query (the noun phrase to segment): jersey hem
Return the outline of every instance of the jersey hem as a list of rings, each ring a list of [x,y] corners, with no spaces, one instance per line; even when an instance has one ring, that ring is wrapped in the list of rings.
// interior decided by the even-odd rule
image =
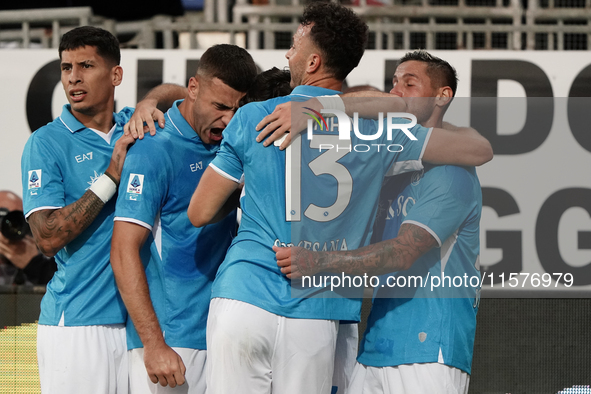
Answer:
[[[33,213],[38,211],[45,210],[49,209],[54,210],[63,208],[63,206],[41,206],[43,207],[34,208],[28,211],[25,215],[25,218],[28,222],[28,217]]]
[[[401,223],[403,224],[410,224],[415,225],[422,228],[428,232],[434,237],[437,242],[439,247],[441,247],[442,243],[439,237],[438,236],[431,228],[424,224],[413,220],[406,220]]]
[[[235,182],[240,184],[240,180],[236,178],[233,177],[216,166],[212,163],[209,164],[209,165],[216,173],[225,178]]]
[[[114,219],[114,221],[120,221],[124,222],[133,223],[148,229],[148,230],[152,231],[153,227],[145,222],[142,221],[137,219],[125,217],[121,217],[117,216]]]
[[[283,308],[278,308],[276,304],[268,304],[256,299],[248,299],[248,297],[239,297],[228,295],[223,296],[215,293],[212,293],[211,299],[218,298],[222,298],[234,300],[247,303],[279,316],[289,318],[300,319],[323,320],[331,320],[356,322],[356,323],[360,322],[360,314],[355,313],[353,317],[353,313],[348,314],[321,315],[315,312],[314,316],[309,316],[313,314],[308,311],[288,311]]]
[[[418,359],[414,362],[373,362],[370,360],[365,360],[362,354],[356,359],[359,363],[367,367],[383,368],[390,367],[397,367],[401,365],[424,364],[431,363],[436,364],[440,364],[455,368],[467,373],[470,375],[471,373],[471,368],[465,365],[460,363],[450,362],[438,362],[438,356],[421,359]]]

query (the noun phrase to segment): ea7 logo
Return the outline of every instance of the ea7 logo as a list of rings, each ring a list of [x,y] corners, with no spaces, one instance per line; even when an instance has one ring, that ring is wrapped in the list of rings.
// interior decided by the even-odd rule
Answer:
[[[77,163],[80,163],[86,160],[92,160],[93,158],[93,152],[89,152],[84,154],[75,156],[75,161],[76,159]]]
[[[203,166],[202,161],[192,164],[190,164],[190,168],[192,172],[197,172],[195,171],[202,170],[203,168]]]

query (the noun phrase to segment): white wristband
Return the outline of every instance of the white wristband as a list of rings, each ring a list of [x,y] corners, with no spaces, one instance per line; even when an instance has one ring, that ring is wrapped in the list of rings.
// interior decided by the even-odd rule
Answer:
[[[346,113],[346,111],[344,103],[341,97],[337,95],[332,95],[330,96],[320,96],[316,97],[323,107],[325,109],[333,109],[343,111],[341,112]]]
[[[89,189],[90,190],[106,204],[113,196],[116,193],[117,187],[114,181],[110,177],[104,174],[99,177],[92,184]]]

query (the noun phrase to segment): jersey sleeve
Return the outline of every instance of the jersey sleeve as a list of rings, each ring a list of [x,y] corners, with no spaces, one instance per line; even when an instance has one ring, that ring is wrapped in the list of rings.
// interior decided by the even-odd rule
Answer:
[[[387,169],[386,176],[392,176],[404,173],[423,169],[422,158],[429,138],[431,134],[432,128],[427,128],[420,125],[416,125],[403,130],[394,128],[388,131],[389,123],[401,125],[408,122],[408,119],[394,118],[389,122],[386,117],[381,124],[377,120],[365,119],[360,119],[359,122],[364,122],[358,127],[366,133],[370,131],[379,135],[376,140],[371,144],[376,144],[380,146],[380,152],[386,157],[383,162]],[[378,127],[382,127],[382,133],[376,132]]]
[[[456,231],[471,213],[478,198],[476,194],[476,177],[474,169],[454,166],[437,166],[425,172],[424,176],[418,181],[421,188],[418,200],[409,211],[403,223],[418,225],[428,231],[437,241],[439,246]]]
[[[123,168],[115,212],[115,221],[125,221],[135,223],[151,230],[159,212],[165,201],[168,191],[167,184],[167,177],[175,176],[171,171],[166,152],[166,144],[162,142],[160,138],[147,136],[142,140],[138,140],[128,153]]]
[[[25,146],[21,160],[22,185],[23,189],[23,210],[27,218],[33,212],[45,209],[58,209],[65,206],[65,188],[61,165],[61,159],[64,155],[60,155],[58,151],[59,147],[55,140],[44,138],[46,134],[43,130],[39,130],[31,136]]]
[[[210,165],[218,174],[239,184],[243,173],[243,164],[244,154],[246,150],[246,138],[251,134],[246,132],[249,126],[255,127],[248,118],[252,118],[252,116],[245,116],[245,107],[239,109],[223,132],[223,139],[219,150],[216,156]]]

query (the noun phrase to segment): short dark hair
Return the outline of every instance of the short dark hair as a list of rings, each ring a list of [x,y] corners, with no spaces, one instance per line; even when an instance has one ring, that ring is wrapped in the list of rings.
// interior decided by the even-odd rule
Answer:
[[[61,60],[63,51],[69,51],[88,46],[92,46],[96,48],[97,54],[107,61],[119,66],[121,57],[119,43],[118,39],[106,30],[91,26],[81,26],[71,30],[62,36],[59,48],[59,55]]]
[[[242,100],[240,105],[258,101],[265,101],[272,98],[289,95],[292,90],[290,83],[291,78],[289,70],[281,70],[274,66],[273,68],[260,73],[255,79],[254,83]]]
[[[220,44],[211,47],[205,51],[199,61],[197,69],[197,74],[219,79],[234,90],[245,93],[252,86],[257,74],[257,68],[250,54],[244,49],[235,45],[225,44]]]
[[[417,61],[427,63],[427,75],[429,76],[433,88],[440,88],[446,86],[450,87],[454,97],[456,92],[458,80],[456,70],[446,61],[432,55],[426,51],[422,50],[418,50],[408,53],[399,60],[397,64],[397,68],[401,64],[407,61]]]
[[[314,2],[305,7],[302,22],[303,26],[312,25],[310,36],[313,42],[325,56],[323,60],[326,67],[339,81],[343,81],[351,71],[358,65],[366,47],[368,36],[368,25],[356,14],[350,9],[339,4],[322,2]]]

